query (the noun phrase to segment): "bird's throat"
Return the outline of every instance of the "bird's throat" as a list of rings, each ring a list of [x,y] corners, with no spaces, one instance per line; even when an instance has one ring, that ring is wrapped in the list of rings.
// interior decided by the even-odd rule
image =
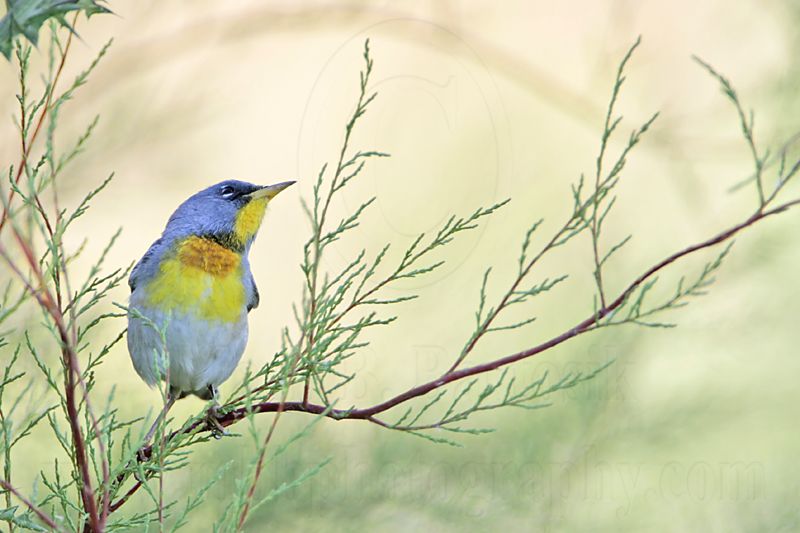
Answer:
[[[255,198],[250,201],[243,207],[238,212],[234,226],[234,238],[244,244],[250,242],[255,236],[262,222],[269,199],[265,197],[261,198]]]

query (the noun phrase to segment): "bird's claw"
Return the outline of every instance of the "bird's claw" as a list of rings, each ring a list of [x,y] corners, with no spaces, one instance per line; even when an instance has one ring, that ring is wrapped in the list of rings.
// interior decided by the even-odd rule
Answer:
[[[213,437],[218,440],[224,436],[228,436],[229,434],[225,427],[220,423],[218,410],[216,405],[212,405],[208,410],[206,416],[206,423],[207,427],[211,432]]]

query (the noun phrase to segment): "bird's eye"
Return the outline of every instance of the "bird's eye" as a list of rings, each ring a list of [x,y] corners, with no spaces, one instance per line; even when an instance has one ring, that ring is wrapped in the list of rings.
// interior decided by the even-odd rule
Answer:
[[[224,186],[220,189],[220,195],[225,198],[230,198],[234,195],[235,191],[233,187],[228,185]]]

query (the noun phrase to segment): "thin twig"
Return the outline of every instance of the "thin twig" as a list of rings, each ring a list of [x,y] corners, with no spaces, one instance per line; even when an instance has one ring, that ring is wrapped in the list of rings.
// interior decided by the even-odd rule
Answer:
[[[27,508],[35,514],[50,528],[55,531],[64,531],[62,527],[57,524],[53,518],[48,515],[20,493],[10,484],[5,479],[0,479],[0,487],[17,497]]]
[[[48,113],[51,109],[52,98],[58,81],[63,70],[73,37],[74,32],[70,31],[57,69],[42,109],[30,140],[24,150],[17,168],[16,174],[14,180],[15,184],[18,184],[24,171],[27,167],[30,152],[33,146]],[[5,203],[2,215],[0,215],[0,233],[1,233],[9,217],[10,205],[16,193],[16,189],[12,188]],[[79,12],[77,10],[72,21],[72,29],[76,24]],[[41,211],[41,204],[37,205]]]

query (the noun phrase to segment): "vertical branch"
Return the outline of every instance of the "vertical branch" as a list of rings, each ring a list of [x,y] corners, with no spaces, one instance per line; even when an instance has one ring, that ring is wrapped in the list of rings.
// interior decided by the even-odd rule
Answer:
[[[318,298],[319,268],[325,244],[322,237],[326,222],[329,208],[334,194],[344,186],[355,174],[344,175],[344,171],[355,163],[362,154],[358,154],[345,162],[350,140],[356,122],[365,112],[369,104],[375,97],[377,93],[367,94],[367,87],[373,66],[373,61],[370,55],[369,40],[365,41],[363,56],[365,63],[364,70],[360,72],[359,97],[353,114],[346,125],[344,139],[339,154],[337,164],[321,209],[318,193],[322,183],[325,167],[321,170],[314,192],[314,209],[311,213],[313,230],[313,234],[310,241],[306,246],[311,245],[313,250],[310,265],[306,263],[306,283],[309,293],[309,306],[306,324],[307,340],[306,356],[311,360],[315,339],[315,333]],[[311,376],[314,370],[310,364],[308,374],[304,380],[303,401],[306,405],[309,399]]]
[[[3,437],[3,454],[4,466],[3,471],[4,481],[10,485],[12,481],[11,471],[10,442],[9,436],[10,432],[10,428],[7,427],[6,419],[2,407],[2,389],[0,389],[0,429],[2,429]],[[6,508],[11,508],[11,496],[12,494],[10,490],[5,490],[5,500]],[[8,525],[9,533],[13,533],[14,529],[13,523],[9,521]],[[7,375],[3,377],[7,380]]]
[[[6,366],[2,375],[0,383],[0,428],[2,429],[3,449],[3,462],[4,460],[3,475],[4,481],[9,485],[13,484],[12,473],[12,465],[11,450],[13,445],[11,421],[7,420],[5,413],[2,408],[5,395],[5,387],[17,378],[12,376],[12,369],[17,361],[19,351],[17,348]],[[11,501],[12,491],[6,490],[4,495],[7,509],[12,507]],[[9,533],[14,533],[14,523],[9,520],[8,525]],[[13,414],[14,409],[13,405],[9,415]],[[23,375],[19,373],[19,378]]]
[[[253,479],[248,489],[244,503],[237,522],[236,531],[242,531],[248,515],[258,482],[263,471],[267,448],[272,438],[279,419],[284,411],[284,408],[288,394],[288,383],[284,389],[276,414],[273,418],[268,431],[261,446],[253,475]]]
[[[73,37],[75,31],[70,31],[57,68],[55,75],[52,80],[48,82],[46,98],[33,132],[26,146],[26,142],[23,138],[23,150],[20,161],[17,167],[13,183],[18,184],[21,178],[23,172],[27,170],[30,153],[32,147],[48,114],[51,110],[52,98],[59,79],[63,70]],[[11,188],[7,198],[4,202],[3,212],[0,216],[0,234],[9,218],[10,205],[16,193],[15,189]],[[72,21],[72,28],[74,28],[78,17],[78,12],[76,12]],[[42,209],[40,203],[38,208]]]
[[[602,216],[598,217],[602,201],[605,195],[603,188],[603,166],[609,139],[623,117],[613,117],[616,102],[625,79],[624,70],[633,53],[641,43],[641,36],[636,41],[629,49],[618,67],[610,101],[607,109],[599,153],[596,160],[596,168],[592,201],[592,209],[591,222],[589,227],[591,235],[594,266],[594,277],[600,302],[600,308],[604,310],[607,306],[602,275],[602,262],[599,250],[599,243],[602,221]]]
[[[68,302],[71,311],[71,320],[66,320],[59,280],[64,276],[68,295],[70,290],[67,276],[63,245],[53,228],[37,194],[36,187],[32,186],[29,200],[44,224],[53,259],[53,279],[59,290],[56,297],[49,289],[44,273],[33,249],[33,244],[22,235],[14,220],[10,206],[17,189],[12,186],[7,197],[3,197],[3,212],[0,221],[0,231],[11,219],[12,236],[22,253],[31,278],[25,275],[4,246],[0,242],[0,254],[43,311],[54,323],[64,371],[65,404],[74,453],[72,458],[80,480],[79,492],[84,510],[88,515],[88,524],[92,531],[102,531],[108,511],[108,466],[101,433],[91,408],[86,385],[82,377],[76,351],[78,342],[73,300]],[[44,104],[30,138],[26,137],[27,129],[26,118],[21,121],[22,150],[21,161],[12,182],[18,185],[23,173],[30,176],[31,170],[28,163],[32,149],[45,121],[50,118],[52,129],[56,104],[54,100],[55,89],[64,67],[73,36],[70,31],[65,47],[61,47],[54,33],[51,46],[60,50],[61,54],[58,66],[46,82]],[[98,513],[90,470],[87,443],[80,421],[80,406],[77,391],[81,388],[88,416],[92,421],[95,434],[100,444],[102,459],[103,481],[102,512]],[[25,77],[21,75],[22,93],[19,98],[23,117],[27,114]],[[27,54],[18,54],[23,71],[27,66]],[[48,151],[47,157],[52,158],[53,154]],[[73,20],[73,26],[77,19],[77,12]]]
[[[267,448],[273,436],[279,420],[285,409],[286,402],[293,377],[302,354],[302,349],[299,345],[295,354],[284,376],[281,396],[275,416],[273,418],[267,433],[259,450],[258,457],[253,474],[253,478],[248,488],[237,522],[236,531],[242,531],[244,525],[248,516],[259,480],[262,474],[265,464]]]
[[[158,423],[157,436],[160,446],[159,456],[158,505],[158,514],[159,528],[160,532],[164,532],[164,488],[163,484],[164,478],[165,454],[165,450],[167,442],[166,433],[166,425],[168,412],[174,401],[171,394],[170,375],[171,368],[170,359],[167,343],[166,334],[168,326],[168,322],[162,326],[160,332],[162,363],[165,369],[164,382],[164,387],[162,390],[162,400],[164,404],[162,415],[157,422]]]
[[[70,336],[62,314],[46,286],[43,275],[28,243],[24,241],[12,220],[12,233],[23,252],[29,267],[37,281],[38,288],[34,287],[13,260],[4,245],[0,241],[0,255],[6,262],[41,308],[54,321],[61,345],[62,361],[64,369],[66,409],[75,455],[73,459],[81,479],[80,493],[84,510],[89,514],[92,531],[101,531],[101,525],[94,499],[94,493],[90,474],[86,443],[80,423],[78,404],[75,394],[76,384],[76,376],[79,377],[77,357],[70,342]]]
[[[66,95],[62,95],[51,104],[51,111],[46,117],[49,122],[46,144],[46,155],[49,164],[53,207],[55,215],[55,227],[60,229],[54,233],[49,219],[41,204],[37,191],[30,191],[47,230],[52,260],[52,274],[57,307],[63,315],[65,310],[68,314],[67,324],[70,336],[70,344],[77,349],[78,344],[77,301],[78,295],[73,296],[63,239],[63,232],[65,228],[64,213],[60,208],[56,178],[60,167],[56,162],[56,154],[53,144],[53,134],[56,129],[58,110]],[[76,377],[86,409],[98,447],[102,479],[100,501],[100,523],[104,524],[109,512],[110,470],[102,431],[94,411],[87,386],[76,359]],[[51,48],[60,48],[55,25],[51,25],[52,39]],[[105,47],[90,68],[91,70],[98,60],[105,52]],[[66,302],[63,294],[67,295]],[[77,12],[73,23],[77,17]]]
[[[352,133],[355,125],[375,97],[377,93],[368,94],[367,87],[373,66],[368,39],[364,43],[363,57],[365,64],[364,70],[360,71],[359,95],[354,111],[346,125],[344,139],[338,155],[337,163],[323,200],[319,195],[326,168],[323,165],[314,188],[314,202],[313,209],[308,209],[312,225],[312,236],[306,244],[303,268],[306,278],[306,289],[308,293],[308,307],[303,326],[303,331],[285,375],[278,409],[260,448],[253,475],[237,523],[237,532],[242,529],[249,513],[257,485],[263,471],[266,458],[266,452],[284,408],[295,373],[304,354],[307,360],[307,372],[303,385],[303,404],[308,405],[312,380],[314,376],[314,350],[316,338],[320,292],[319,268],[325,248],[330,241],[324,236],[329,210],[333,196],[358,174],[363,166],[363,161],[357,165],[359,159],[373,155],[384,155],[372,152],[366,153],[358,152],[354,156],[347,158]],[[347,173],[351,166],[355,168]]]

